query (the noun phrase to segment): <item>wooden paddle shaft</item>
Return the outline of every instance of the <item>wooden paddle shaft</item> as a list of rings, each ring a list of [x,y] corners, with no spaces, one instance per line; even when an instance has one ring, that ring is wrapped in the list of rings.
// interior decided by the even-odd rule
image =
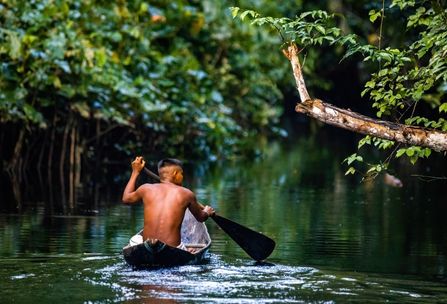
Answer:
[[[146,174],[147,174],[154,179],[158,181],[160,181],[160,180],[159,176],[154,173],[145,167],[143,168]]]

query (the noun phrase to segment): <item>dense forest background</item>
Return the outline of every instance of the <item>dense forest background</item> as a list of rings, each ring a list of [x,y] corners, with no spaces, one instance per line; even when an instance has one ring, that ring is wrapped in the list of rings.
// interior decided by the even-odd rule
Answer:
[[[390,8],[388,1],[285,1],[277,2],[264,0],[214,1],[158,1],[42,1],[0,0],[0,170],[9,174],[16,184],[20,184],[31,169],[49,183],[56,181],[61,185],[63,198],[71,208],[76,200],[76,190],[81,184],[97,193],[97,186],[105,177],[104,171],[109,165],[126,163],[136,154],[149,155],[154,159],[169,156],[185,159],[217,159],[256,155],[257,144],[267,138],[288,136],[289,128],[283,123],[287,119],[301,122],[305,119],[294,113],[294,106],[298,98],[289,63],[281,53],[281,38],[277,33],[234,20],[228,7],[235,6],[253,9],[269,16],[292,18],[302,12],[317,9],[335,13],[338,27],[346,34],[355,33],[362,44],[400,46],[419,36],[418,30],[408,31],[406,27],[408,14],[397,6]],[[303,66],[308,88],[318,96],[343,107],[374,115],[376,111],[360,95],[376,66],[364,62],[359,54],[340,61],[347,50],[342,47],[320,46],[305,50]],[[387,12],[383,22],[371,22],[378,18],[376,14],[386,4]],[[429,96],[440,102],[443,92]]]

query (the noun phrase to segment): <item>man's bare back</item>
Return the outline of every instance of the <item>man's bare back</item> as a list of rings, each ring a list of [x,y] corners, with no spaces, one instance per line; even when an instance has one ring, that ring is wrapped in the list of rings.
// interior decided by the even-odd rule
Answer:
[[[188,189],[181,186],[183,179],[183,171],[180,164],[178,164],[172,160],[168,160],[166,164],[159,165],[159,172],[162,183],[156,184],[144,184],[135,190],[135,185],[136,179],[141,171],[144,167],[145,163],[141,157],[137,157],[132,163],[132,174],[126,187],[123,194],[123,202],[129,204],[138,202],[142,199],[144,206],[144,219],[143,240],[157,239],[171,246],[176,247],[181,243],[180,232],[182,223],[186,208],[188,208],[198,221],[204,221],[215,212],[210,206],[203,206],[198,203],[193,192]]]
[[[158,239],[169,245],[176,247],[180,244],[180,231],[185,211],[195,199],[194,194],[188,189],[173,184],[161,183],[152,185],[148,184],[142,186],[142,198],[144,205],[144,224],[143,237],[145,240],[150,239]]]

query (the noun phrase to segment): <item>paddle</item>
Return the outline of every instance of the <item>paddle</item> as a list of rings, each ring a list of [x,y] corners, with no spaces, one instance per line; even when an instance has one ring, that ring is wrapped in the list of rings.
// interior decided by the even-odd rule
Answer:
[[[270,238],[262,234],[216,214],[212,216],[212,218],[216,224],[234,240],[250,257],[257,261],[263,261],[271,254],[275,247],[275,242]],[[160,181],[160,177],[145,167],[144,172],[154,179]]]

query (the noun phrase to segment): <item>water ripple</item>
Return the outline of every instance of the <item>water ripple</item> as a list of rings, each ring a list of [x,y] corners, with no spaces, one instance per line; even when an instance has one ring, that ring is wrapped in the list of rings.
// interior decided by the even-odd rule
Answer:
[[[121,261],[96,270],[97,275],[103,282],[108,280],[116,282],[121,298],[128,300],[143,299],[151,299],[168,300],[181,303],[185,302],[230,303],[276,303],[286,301],[290,303],[298,303],[307,302],[326,303],[351,301],[360,302],[364,299],[370,299],[375,298],[379,301],[400,301],[408,303],[428,303],[435,299],[431,293],[424,294],[415,292],[414,287],[418,282],[404,282],[399,279],[382,281],[380,276],[376,277],[359,273],[340,273],[320,270],[312,267],[265,264],[259,265],[245,259],[235,259],[230,263],[223,260],[221,256],[212,253],[207,264],[148,270],[134,270]]]

